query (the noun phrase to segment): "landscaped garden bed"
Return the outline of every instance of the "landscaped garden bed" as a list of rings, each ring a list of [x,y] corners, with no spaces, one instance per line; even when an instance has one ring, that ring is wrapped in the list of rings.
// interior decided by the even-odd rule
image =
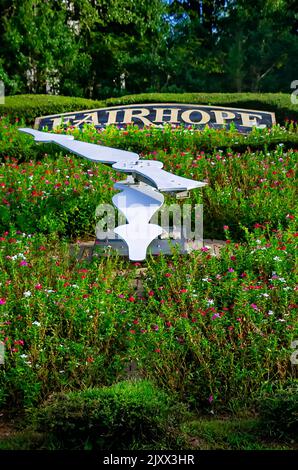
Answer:
[[[82,130],[67,128],[59,131],[73,133],[77,139],[138,152],[143,158],[163,161],[165,170],[209,183],[204,189],[194,191],[189,202],[204,205],[204,237],[225,240],[218,257],[206,248],[185,255],[148,257],[143,263],[133,263],[114,254],[78,263],[70,249],[70,245],[93,237],[96,223],[95,210],[99,203],[110,202],[119,174],[108,168],[62,152],[55,146],[36,145],[31,138],[18,133],[19,122],[12,125],[6,117],[0,121],[0,200],[0,339],[5,345],[5,364],[0,367],[0,403],[2,408],[22,416],[41,447],[47,445],[39,433],[52,432],[52,445],[84,448],[105,448],[107,441],[89,436],[83,421],[93,414],[95,430],[97,420],[111,419],[115,425],[120,415],[109,415],[108,404],[94,414],[94,400],[104,404],[121,394],[124,410],[131,402],[135,417],[128,428],[133,436],[140,426],[150,430],[137,441],[125,441],[126,448],[152,446],[215,448],[211,437],[218,434],[217,424],[198,424],[197,417],[220,420],[222,416],[245,417],[245,437],[233,444],[233,439],[220,436],[220,448],[247,448],[257,425],[261,444],[252,444],[257,448],[293,445],[291,421],[297,412],[297,405],[283,403],[283,397],[297,394],[297,365],[291,364],[292,342],[298,338],[296,257],[297,245],[295,166],[297,161],[297,133],[294,125],[277,126],[271,130],[254,130],[249,136],[242,136],[232,129],[219,131],[172,128],[140,130],[133,126],[121,130],[113,126],[102,132],[87,126]],[[265,426],[279,405],[289,417],[289,427],[283,422],[272,437]],[[148,409],[141,420],[140,408],[155,394],[160,398],[159,425],[147,418],[155,410]],[[70,433],[58,443],[55,433],[66,416],[71,416],[70,428],[78,426],[83,432],[74,435]],[[141,294],[135,289],[133,281],[140,267],[145,268]],[[127,385],[127,380],[139,385],[140,401],[135,400],[133,385]],[[274,395],[280,398],[274,409],[267,404]],[[267,435],[282,442],[266,444]],[[233,419],[226,433],[235,432]],[[97,388],[90,396],[84,391],[91,387]],[[159,442],[153,426],[163,435]],[[100,433],[107,433],[107,428],[100,428]],[[169,421],[169,413],[176,417]]]

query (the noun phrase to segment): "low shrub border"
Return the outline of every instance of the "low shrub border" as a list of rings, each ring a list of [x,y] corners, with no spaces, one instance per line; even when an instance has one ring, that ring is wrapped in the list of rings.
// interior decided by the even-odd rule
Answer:
[[[8,115],[12,123],[16,119],[24,120],[29,125],[33,125],[35,118],[41,116],[88,109],[92,109],[109,106],[156,102],[171,102],[225,106],[249,109],[264,110],[275,112],[278,123],[283,123],[287,120],[298,120],[298,107],[291,103],[290,94],[277,93],[273,94],[236,93],[232,94],[224,93],[184,93],[180,94],[168,93],[146,93],[107,99],[104,101],[98,101],[81,98],[45,95],[19,95],[6,97],[5,103],[0,109],[0,116]]]

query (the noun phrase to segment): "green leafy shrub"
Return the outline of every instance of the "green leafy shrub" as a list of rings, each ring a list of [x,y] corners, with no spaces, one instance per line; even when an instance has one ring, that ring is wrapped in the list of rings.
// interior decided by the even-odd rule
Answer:
[[[111,106],[122,104],[148,103],[152,102],[185,103],[223,106],[247,109],[254,109],[275,112],[277,120],[277,122],[282,122],[286,119],[293,120],[297,120],[298,117],[297,106],[291,103],[289,94],[281,93],[143,93],[145,94],[129,95],[117,98],[111,98],[106,101],[106,105]]]
[[[104,103],[102,101],[98,101],[81,98],[45,95],[21,95],[9,96],[5,98],[5,104],[0,106],[0,116],[8,116],[11,122],[17,120],[26,122],[29,125],[33,125],[36,118],[42,116],[62,113],[95,108],[103,107]]]
[[[276,395],[271,395],[264,398],[260,401],[260,411],[261,425],[264,433],[267,435],[279,438],[289,436],[297,438],[298,434],[298,387],[294,388],[289,388],[277,393]]]
[[[165,103],[183,103],[224,106],[247,109],[254,109],[275,112],[278,123],[287,120],[297,120],[298,116],[298,112],[294,104],[291,104],[289,95],[280,93],[269,93],[265,94],[249,93],[177,93],[146,93],[113,98],[108,99],[105,101],[97,101],[80,98],[60,96],[42,95],[18,95],[6,97],[5,104],[0,107],[0,116],[8,115],[12,122],[16,119],[24,120],[28,124],[33,124],[36,117],[88,109],[94,109],[109,106],[125,105],[139,103],[154,103],[158,102]]]
[[[117,449],[131,445],[136,441],[153,441],[160,438],[161,434],[165,433],[170,422],[171,406],[171,401],[165,393],[154,386],[151,382],[143,380],[136,381],[121,381],[109,387],[93,388],[82,391],[65,394],[55,394],[41,407],[37,415],[37,426],[40,431],[48,433],[63,446],[70,448]]]

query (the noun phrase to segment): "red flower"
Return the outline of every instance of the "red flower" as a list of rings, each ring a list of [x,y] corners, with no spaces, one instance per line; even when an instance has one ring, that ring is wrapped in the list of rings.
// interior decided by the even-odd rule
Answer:
[[[42,285],[39,283],[35,285],[35,289],[37,290],[41,290],[42,289]]]
[[[167,278],[169,278],[173,275],[170,273],[166,273],[165,276]]]
[[[136,299],[132,296],[130,296],[128,300],[130,302],[135,302]]]

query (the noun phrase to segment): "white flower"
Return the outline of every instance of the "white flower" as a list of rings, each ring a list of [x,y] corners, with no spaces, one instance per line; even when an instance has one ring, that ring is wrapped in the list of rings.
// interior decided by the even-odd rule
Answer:
[[[205,282],[209,282],[209,279],[207,278],[202,278],[202,281]]]
[[[261,240],[257,239],[256,242],[256,244],[261,244]]]
[[[269,310],[268,313],[268,315],[272,315],[275,313],[271,310]]]
[[[35,321],[31,324],[34,325],[35,325],[39,327],[40,326],[40,322],[36,321]]]
[[[276,256],[272,259],[276,261],[281,261],[281,259],[277,256]]]
[[[32,295],[31,291],[25,291],[23,294],[24,297],[30,297]]]
[[[211,305],[215,304],[214,303],[214,300],[212,299],[208,299],[207,302],[208,306]]]
[[[269,294],[265,293],[261,293],[260,295],[267,298],[269,297]]]

